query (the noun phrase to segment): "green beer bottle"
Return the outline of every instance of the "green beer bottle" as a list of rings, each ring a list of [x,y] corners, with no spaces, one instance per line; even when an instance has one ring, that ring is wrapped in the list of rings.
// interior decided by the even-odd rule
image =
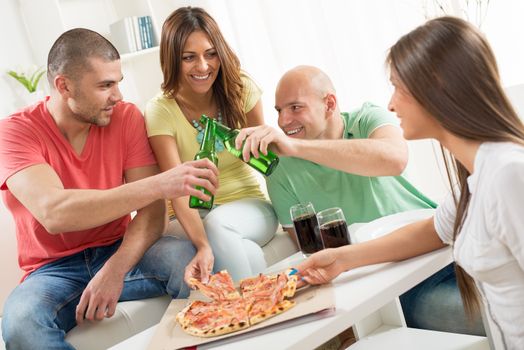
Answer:
[[[221,139],[226,149],[237,158],[243,160],[242,151],[235,148],[235,140],[240,131],[230,128],[215,120],[216,128],[216,134],[219,139]],[[260,152],[258,158],[256,158],[251,154],[249,161],[246,163],[264,175],[269,176],[274,170],[278,164],[279,160],[278,156],[269,150],[267,156]],[[200,121],[204,123],[210,118],[202,114]]]
[[[215,134],[216,125],[214,120],[208,118],[205,122],[205,129],[203,138],[201,143],[199,152],[195,155],[194,160],[206,158],[212,161],[216,165],[218,165],[218,159],[217,155],[215,151]],[[212,198],[207,202],[193,196],[190,196],[189,203],[189,208],[202,209],[212,209],[213,205],[214,197],[209,191],[204,188],[200,186],[196,186],[196,189],[199,190],[208,195]]]

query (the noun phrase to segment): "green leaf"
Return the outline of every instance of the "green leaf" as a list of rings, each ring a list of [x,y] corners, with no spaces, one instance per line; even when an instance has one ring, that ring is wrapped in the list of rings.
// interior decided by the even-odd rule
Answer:
[[[33,90],[30,92],[32,92],[36,91],[38,84],[43,75],[46,71],[47,70],[42,70],[40,69],[34,72],[31,78],[31,85]]]
[[[11,70],[6,73],[15,79],[20,83],[31,93],[36,91],[39,82],[41,78],[46,71],[45,69],[40,68],[33,72],[30,78],[29,79],[22,73],[23,74],[18,74],[18,73],[12,70]]]

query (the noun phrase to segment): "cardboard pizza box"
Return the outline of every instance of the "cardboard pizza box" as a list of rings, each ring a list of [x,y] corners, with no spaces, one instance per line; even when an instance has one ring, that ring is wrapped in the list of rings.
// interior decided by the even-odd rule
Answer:
[[[287,311],[248,328],[235,332],[211,338],[204,338],[193,336],[184,332],[175,319],[178,312],[182,310],[189,302],[196,299],[201,300],[210,300],[197,291],[192,291],[189,299],[173,299],[167,309],[158,326],[150,344],[147,350],[167,350],[180,349],[209,343],[226,339],[229,341],[235,341],[235,337],[256,336],[286,326],[290,323],[296,324],[323,317],[327,317],[333,313],[335,304],[334,291],[331,283],[326,285],[316,286],[308,286],[298,291],[291,300],[295,301],[297,305]]]

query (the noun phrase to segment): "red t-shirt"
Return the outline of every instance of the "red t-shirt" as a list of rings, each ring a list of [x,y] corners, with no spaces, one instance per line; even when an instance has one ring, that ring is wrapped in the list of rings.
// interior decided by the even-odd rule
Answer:
[[[122,102],[114,107],[110,124],[104,127],[91,126],[88,137],[81,155],[77,155],[71,145],[60,132],[45,106],[48,99],[20,111],[0,121],[0,186],[4,203],[13,215],[16,226],[19,265],[25,272],[24,278],[30,273],[43,265],[63,257],[71,255],[90,247],[110,245],[122,237],[130,220],[128,215],[93,229],[51,235],[11,193],[7,188],[6,181],[10,176],[27,167],[38,164],[47,163],[53,168],[60,178],[65,189],[109,189],[124,184],[124,173],[127,169],[152,165],[156,163],[147,139],[144,121],[141,113],[135,105]]]

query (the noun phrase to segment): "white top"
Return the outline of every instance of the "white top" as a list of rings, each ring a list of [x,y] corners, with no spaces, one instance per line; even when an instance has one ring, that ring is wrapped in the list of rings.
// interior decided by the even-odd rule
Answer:
[[[475,158],[473,174],[467,179],[471,197],[466,219],[454,247],[454,256],[457,263],[474,278],[487,306],[487,310],[500,330],[507,349],[524,349],[524,193],[524,147],[513,143],[482,143]],[[451,196],[437,209],[435,216],[435,229],[444,243],[451,244],[456,207]]]

